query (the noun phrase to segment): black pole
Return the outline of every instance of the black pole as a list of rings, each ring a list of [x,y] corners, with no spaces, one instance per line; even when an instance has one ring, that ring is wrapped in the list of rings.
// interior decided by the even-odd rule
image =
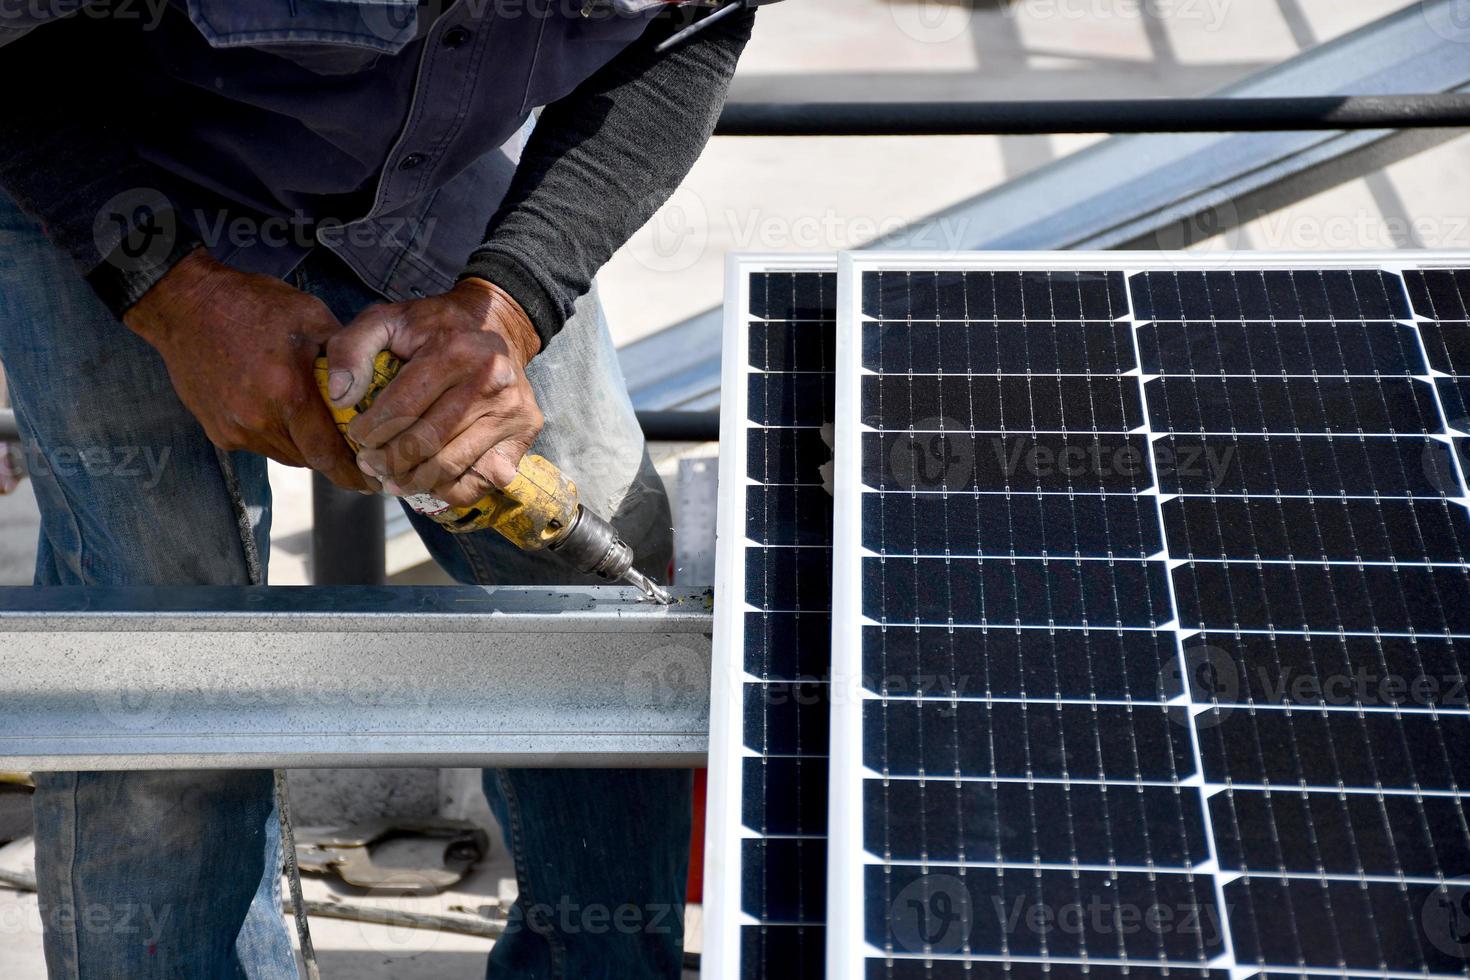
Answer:
[[[730,103],[725,109],[715,134],[725,136],[868,136],[1027,135],[1061,133],[1148,133],[1403,129],[1437,127],[1470,127],[1470,94],[1451,93],[1422,95],[1241,98],[859,103]]]
[[[656,442],[707,442],[718,441],[720,437],[719,411],[638,411],[637,416],[646,440]]]
[[[20,435],[16,418],[13,411],[0,409],[0,442],[20,442]]]
[[[384,502],[380,496],[362,494],[338,488],[322,475],[314,472],[312,476],[313,524],[311,538],[311,577],[314,585],[383,585],[386,578],[386,552]]]

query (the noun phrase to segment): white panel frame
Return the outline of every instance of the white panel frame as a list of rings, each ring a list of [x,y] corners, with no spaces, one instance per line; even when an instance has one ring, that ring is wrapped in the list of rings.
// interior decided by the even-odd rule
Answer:
[[[744,671],[745,587],[746,524],[747,434],[752,425],[747,419],[748,342],[750,317],[749,279],[753,273],[835,272],[837,256],[800,256],[773,254],[730,255],[727,260],[721,379],[722,385],[713,654],[711,676],[710,745],[707,787],[702,976],[711,980],[740,980],[741,926],[756,923],[741,912],[742,760],[750,754],[743,745],[743,694],[748,678]]]
[[[886,954],[866,942],[864,893],[862,709],[865,698],[862,686],[861,502],[862,480],[860,398],[862,323],[861,276],[870,271],[1119,271],[1127,277],[1144,271],[1184,271],[1303,269],[1377,269],[1402,276],[1403,272],[1439,268],[1470,268],[1470,251],[1433,250],[1308,252],[1202,251],[1143,251],[845,252],[839,256],[834,437],[834,508],[830,776],[828,838],[827,976],[836,980],[863,978],[865,960]],[[1235,980],[1257,973],[1256,966],[1240,967],[1233,962],[1225,965]],[[1410,310],[1410,321],[1429,319]],[[1454,433],[1434,437],[1448,444]],[[1457,502],[1470,508],[1470,499],[1462,497]],[[1461,464],[1451,449],[1457,472]],[[1467,474],[1458,472],[1464,488]]]

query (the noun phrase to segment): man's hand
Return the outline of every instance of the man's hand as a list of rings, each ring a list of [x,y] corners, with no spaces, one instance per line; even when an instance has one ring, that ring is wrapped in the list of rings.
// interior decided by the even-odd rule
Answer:
[[[181,261],[125,314],[123,321],[161,353],[177,394],[216,445],[227,450],[250,450],[292,466],[306,466],[321,472],[341,487],[357,490],[377,490],[355,464],[351,450],[337,430],[313,377],[313,362],[325,340],[342,328],[323,302],[270,276],[242,273],[214,260],[200,249]]]
[[[383,478],[384,489],[393,494],[428,492],[452,505],[466,506],[514,479],[520,460],[542,429],[543,418],[523,369],[540,348],[540,340],[525,312],[507,293],[487,281],[466,278],[445,294],[414,301],[370,308],[328,341],[330,392],[336,405],[345,406],[360,401],[371,381],[373,359],[379,351],[390,350],[406,362],[393,381],[349,427],[349,435],[363,447],[357,459],[364,472]]]

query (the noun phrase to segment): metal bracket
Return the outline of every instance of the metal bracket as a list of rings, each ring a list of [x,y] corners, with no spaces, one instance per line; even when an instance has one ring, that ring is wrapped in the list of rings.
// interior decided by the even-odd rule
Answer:
[[[607,766],[678,767],[702,765],[707,750],[712,601],[706,591],[679,591],[672,607],[645,603],[636,590],[618,587],[542,588],[272,588],[110,589],[0,589],[0,769],[40,770],[358,766]]]

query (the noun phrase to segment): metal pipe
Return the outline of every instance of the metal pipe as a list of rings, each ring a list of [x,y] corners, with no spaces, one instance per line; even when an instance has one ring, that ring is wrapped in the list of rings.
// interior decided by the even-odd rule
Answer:
[[[0,770],[46,770],[335,767],[342,766],[698,766],[707,752],[712,605],[705,590],[677,590],[673,606],[643,602],[636,590],[609,586],[555,588],[0,588]]]
[[[683,411],[638,411],[637,416],[646,440],[657,442],[714,442],[720,439],[720,424],[718,411],[687,412]]]
[[[384,501],[378,496],[361,494],[339,488],[321,474],[314,472],[312,478],[311,578],[314,585],[383,585],[386,580],[386,522]]]
[[[726,107],[715,133],[721,136],[878,136],[1023,135],[1066,133],[1171,133],[1351,130],[1470,127],[1470,94],[1407,95],[1162,99],[856,103],[733,103]]]

